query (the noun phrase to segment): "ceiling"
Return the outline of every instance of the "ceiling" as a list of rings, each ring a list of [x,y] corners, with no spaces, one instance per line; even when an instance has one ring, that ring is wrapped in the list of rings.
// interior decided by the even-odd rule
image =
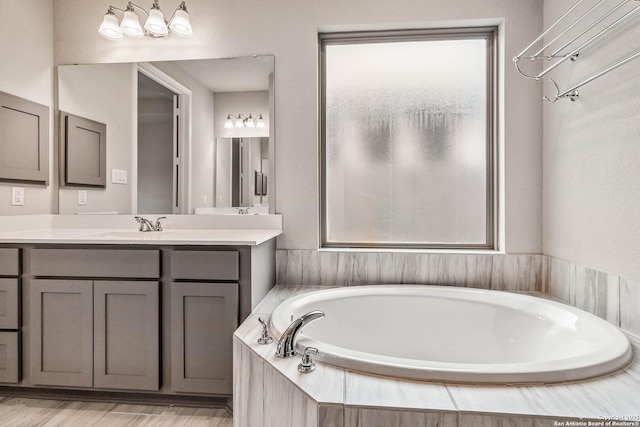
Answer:
[[[175,62],[181,68],[213,92],[260,91],[269,89],[269,75],[273,73],[273,56],[255,56],[223,59],[190,60]]]
[[[269,90],[269,77],[273,72],[273,56],[254,56],[245,57],[218,59],[188,60],[170,61],[177,67],[214,93],[229,92],[264,91]],[[172,92],[153,80],[141,74],[138,80],[138,97],[143,98],[172,98]]]

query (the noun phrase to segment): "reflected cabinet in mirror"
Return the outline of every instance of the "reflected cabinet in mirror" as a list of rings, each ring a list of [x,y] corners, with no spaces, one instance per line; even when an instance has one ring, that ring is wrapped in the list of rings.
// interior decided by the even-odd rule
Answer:
[[[105,124],[107,130],[104,158],[81,166],[87,169],[103,160],[106,165],[106,184],[102,187],[89,187],[76,184],[67,179],[67,161],[60,157],[59,214],[119,213],[124,214],[207,214],[248,212],[253,213],[269,213],[269,201],[272,197],[274,140],[270,134],[274,121],[273,104],[274,56],[254,56],[239,58],[58,66],[58,109],[68,114]]]

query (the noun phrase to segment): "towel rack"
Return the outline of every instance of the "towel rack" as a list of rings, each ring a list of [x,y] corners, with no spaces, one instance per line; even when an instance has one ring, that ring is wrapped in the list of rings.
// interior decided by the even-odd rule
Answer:
[[[553,97],[543,96],[544,100],[552,103],[562,98],[568,98],[572,101],[576,101],[580,95],[578,89],[596,79],[633,60],[640,57],[640,50],[614,64],[607,67],[565,90],[561,90],[555,80],[547,75],[567,60],[574,62],[578,60],[580,52],[612,30],[628,20],[640,11],[640,0],[618,0],[614,5],[612,0],[598,0],[585,10],[578,9],[586,0],[579,0],[513,59],[517,70],[523,77],[539,81],[544,80],[551,82],[555,88],[556,93]],[[536,61],[538,60],[550,61],[550,65],[538,74],[527,74],[521,68],[521,61]],[[557,27],[559,31],[550,41],[542,40]],[[630,10],[626,11],[622,8],[628,4],[635,4]],[[537,50],[533,48],[540,42],[544,42],[543,46]]]

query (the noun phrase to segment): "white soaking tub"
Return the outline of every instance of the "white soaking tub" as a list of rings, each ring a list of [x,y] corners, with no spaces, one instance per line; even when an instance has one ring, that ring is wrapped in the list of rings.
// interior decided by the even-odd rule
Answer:
[[[302,354],[305,347],[316,347],[320,353],[315,360],[352,370],[403,378],[451,382],[480,383],[549,383],[584,379],[609,373],[626,365],[632,358],[631,347],[627,338],[620,330],[601,319],[582,310],[546,299],[515,293],[466,288],[430,286],[377,285],[336,288],[303,294],[286,300],[277,307],[271,317],[272,330],[276,340],[293,320],[310,311],[322,310],[326,317],[305,326],[298,336],[297,351]]]

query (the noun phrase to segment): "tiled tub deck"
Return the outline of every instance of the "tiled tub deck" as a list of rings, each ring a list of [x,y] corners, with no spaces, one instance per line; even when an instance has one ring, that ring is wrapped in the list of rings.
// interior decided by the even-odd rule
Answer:
[[[407,381],[358,373],[318,363],[315,373],[301,375],[296,369],[300,358],[278,359],[274,356],[276,344],[260,345],[256,342],[262,330],[257,317],[268,318],[273,309],[282,301],[297,294],[325,288],[321,287],[280,286],[275,287],[234,334],[234,427],[459,427],[536,427],[581,425],[640,426],[640,362],[637,357],[625,368],[613,374],[585,381],[534,386],[473,385]],[[635,355],[640,354],[640,338],[629,334]]]

